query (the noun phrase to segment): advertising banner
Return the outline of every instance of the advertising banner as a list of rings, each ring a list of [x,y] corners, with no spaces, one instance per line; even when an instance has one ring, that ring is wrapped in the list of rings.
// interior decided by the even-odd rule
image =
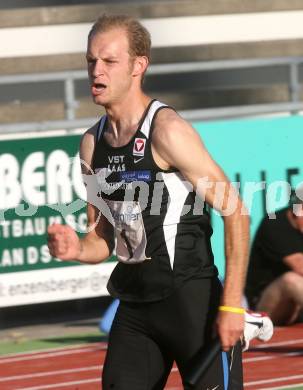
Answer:
[[[85,231],[87,222],[85,197],[86,191],[82,181],[78,154],[80,135],[67,136],[8,140],[0,142],[0,307],[12,306],[23,304],[81,298],[107,294],[106,285],[108,277],[115,264],[110,262],[93,266],[85,266],[75,262],[64,262],[52,257],[49,253],[46,241],[47,227],[53,223],[67,223],[73,227],[81,234]]]

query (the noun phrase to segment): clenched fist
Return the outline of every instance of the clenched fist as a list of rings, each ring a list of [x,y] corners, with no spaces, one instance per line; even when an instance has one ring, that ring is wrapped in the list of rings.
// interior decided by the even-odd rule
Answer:
[[[79,255],[81,251],[81,247],[80,240],[78,236],[74,230],[68,225],[53,224],[48,227],[48,247],[51,255],[55,257],[59,258],[63,260],[78,260]]]
[[[232,347],[238,342],[243,335],[244,329],[244,315],[236,313],[226,312],[219,311],[217,318],[217,328],[218,332],[221,342],[222,350],[227,352]]]

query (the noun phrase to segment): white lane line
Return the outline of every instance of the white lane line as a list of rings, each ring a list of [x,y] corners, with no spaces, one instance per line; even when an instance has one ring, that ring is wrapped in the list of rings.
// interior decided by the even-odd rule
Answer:
[[[292,340],[288,340],[279,342],[268,343],[266,342],[265,344],[254,346],[252,346],[252,348],[257,349],[263,349],[280,346],[291,345],[301,343],[303,343],[303,339],[290,339]]]
[[[293,356],[298,356],[303,355],[303,351],[301,352],[282,353],[275,354],[277,355],[262,356],[255,357],[249,358],[242,359],[243,363],[248,363],[252,362],[270,360],[275,359],[279,359],[284,357]]]
[[[303,389],[303,383],[295,383],[297,384],[289,385],[282,385],[278,387],[269,387],[258,389],[261,390],[279,390],[284,389],[282,390],[289,389],[298,388],[300,385]]]
[[[36,390],[53,389],[51,388],[58,389],[64,387],[70,386],[83,384],[100,382],[101,384],[101,379],[99,378],[95,378],[97,379],[89,379],[77,381],[65,382],[58,383],[47,385],[43,385],[32,387],[20,387],[14,389],[16,390]]]
[[[28,378],[45,377],[43,376],[59,375],[77,372],[88,371],[100,370],[100,378],[101,376],[101,372],[103,368],[103,365],[99,365],[97,366],[91,366],[78,368],[62,370],[52,371],[47,371],[39,373],[22,375],[18,375],[5,377],[0,377],[0,382],[10,381],[17,380],[23,380]],[[173,367],[171,371],[172,372],[178,372],[178,368],[177,367]]]
[[[70,345],[63,347],[53,348],[41,349],[33,351],[24,352],[10,353],[0,356],[0,361],[9,357],[17,357],[33,355],[48,353],[52,353],[58,351],[76,350],[81,348],[86,349],[90,347],[98,347],[98,349],[107,349],[107,343],[103,342],[96,342],[98,343],[94,343],[80,344]]]
[[[15,362],[22,361],[38,359],[43,358],[48,358],[57,356],[61,356],[74,354],[89,353],[96,351],[96,349],[88,348],[87,349],[71,350],[73,351],[67,350],[69,351],[59,351],[54,353],[50,353],[35,355],[17,357],[13,357],[5,359],[0,360],[0,364]]]
[[[243,358],[243,363],[247,363],[259,361],[269,360],[287,356],[298,356],[303,354],[303,352],[295,352],[283,353],[275,352],[277,353],[272,352],[272,353],[265,356],[261,356],[248,358]],[[259,349],[263,351],[272,347],[278,347],[282,346],[295,345],[303,342],[303,339],[292,339],[292,340],[277,342],[263,344],[265,345],[252,346],[252,348],[257,349]]]
[[[273,378],[265,380],[254,381],[250,382],[247,382],[243,385],[247,386],[262,385],[260,384],[274,383],[284,381],[290,381],[294,380],[301,379],[303,378],[303,374],[301,375],[296,375],[283,377]]]
[[[19,375],[4,377],[0,377],[0,382],[12,381],[19,380],[23,380],[29,378],[34,378],[48,376],[55,375],[59,375],[78,372],[89,371],[101,370],[103,368],[103,364],[99,366],[93,366],[70,369],[61,370],[53,371],[48,371],[23,375]]]
[[[153,47],[162,47],[198,45],[239,42],[250,42],[272,40],[298,39],[303,38],[302,20],[303,10],[294,11],[284,11],[217,15],[145,19],[141,20],[151,33]],[[84,53],[86,49],[87,35],[91,27],[91,23],[74,23],[58,25],[9,28],[0,28],[0,57],[4,58],[15,57],[47,55],[77,53]]]

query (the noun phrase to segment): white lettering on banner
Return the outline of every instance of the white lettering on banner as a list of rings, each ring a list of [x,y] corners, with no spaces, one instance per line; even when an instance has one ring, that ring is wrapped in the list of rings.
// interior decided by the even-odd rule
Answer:
[[[28,202],[37,206],[44,205],[46,200],[45,194],[46,193],[39,188],[45,185],[45,177],[43,172],[35,170],[44,166],[45,157],[43,152],[34,152],[28,156],[23,165],[21,176],[21,182],[23,191],[24,199]]]
[[[85,213],[82,213],[78,218],[74,215],[71,214],[66,216],[65,219],[65,220],[69,226],[70,225],[73,229],[75,229],[78,231],[85,232],[87,227],[87,217]]]
[[[20,220],[14,220],[14,222],[12,226],[12,235],[15,239],[16,238],[22,237],[23,233],[22,226],[22,221]]]
[[[34,265],[39,263],[48,264],[52,259],[46,244],[39,247],[30,246],[26,248],[22,248],[4,249],[2,253],[0,251],[0,268],[4,269],[16,266],[29,265]],[[58,260],[57,258],[53,260]]]
[[[43,245],[40,250],[40,260],[43,264],[47,264],[52,261],[52,256],[50,255],[49,250],[47,245]]]
[[[40,236],[46,234],[46,226],[47,222],[46,222],[45,218],[38,217],[40,218],[32,218],[34,219],[27,218],[23,220],[17,219],[10,221],[0,221],[0,237],[5,238],[9,238],[11,237],[16,238],[30,236],[34,236],[38,235]]]
[[[22,196],[21,189],[18,179],[19,173],[19,164],[16,158],[10,154],[6,153],[0,156],[0,184],[1,182],[0,191],[0,209],[7,209],[16,207],[19,203]]]
[[[0,211],[1,209],[0,220],[4,220],[4,210],[15,208],[16,214],[23,217],[32,216],[37,212],[37,206],[62,204],[67,204],[73,202],[73,189],[79,199],[86,199],[86,191],[82,181],[79,155],[77,154],[75,158],[71,158],[64,150],[55,150],[46,158],[45,153],[40,151],[31,153],[26,157],[21,165],[15,156],[9,153],[0,154]],[[21,203],[23,199],[30,205],[26,208]]]
[[[37,264],[39,256],[38,253],[38,249],[35,247],[34,247],[30,246],[32,247],[28,247],[26,251],[27,253],[27,263],[30,265]]]
[[[54,223],[62,223],[62,216],[51,216],[47,218],[42,217],[21,219],[16,219],[9,221],[0,221],[0,238],[8,239],[9,238],[18,238],[30,236],[41,236],[45,235],[47,230],[47,226],[48,226]],[[77,227],[80,232],[85,232],[87,225],[87,216],[85,211],[77,216],[72,214],[66,215],[65,222],[72,227]]]
[[[24,263],[24,257],[23,248],[15,248],[11,250],[11,251],[7,249],[3,250],[2,256],[1,259],[1,264],[0,262],[1,267],[9,267],[19,265],[23,265]]]
[[[45,234],[46,230],[46,226],[45,219],[43,218],[36,218],[32,220],[32,219],[27,218],[24,222],[24,230],[23,234],[24,236],[37,235],[41,235]]]
[[[48,197],[47,201],[51,204],[66,203],[72,202],[72,195],[71,180],[69,175],[70,171],[70,159],[66,152],[60,150],[56,150],[51,153],[48,158],[46,166],[47,176],[47,187],[49,190],[47,193]]]
[[[74,189],[76,193],[80,199],[86,199],[86,190],[84,185],[83,184],[81,169],[81,165],[79,156],[78,152],[75,157],[74,159],[73,157],[72,170],[72,180],[74,188]]]
[[[22,265],[24,264],[23,253],[22,249],[13,249],[13,256],[15,265]]]
[[[0,237],[8,238],[10,235],[9,231],[10,221],[1,221],[0,223],[0,227],[2,227],[2,231],[0,235]]]

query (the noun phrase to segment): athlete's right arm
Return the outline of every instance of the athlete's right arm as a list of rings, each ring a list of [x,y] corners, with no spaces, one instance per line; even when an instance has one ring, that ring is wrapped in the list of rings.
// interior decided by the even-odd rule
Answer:
[[[114,248],[114,237],[113,228],[109,221],[102,215],[100,210],[94,205],[88,202],[87,207],[88,232],[84,237],[80,239],[75,231],[69,225],[52,224],[48,229],[48,246],[51,255],[62,260],[71,261],[75,260],[84,263],[98,263],[108,258],[111,254]],[[82,173],[85,175],[92,175],[92,168],[91,170],[95,141],[95,133],[97,128],[96,124],[83,135],[80,146],[80,154]]]

